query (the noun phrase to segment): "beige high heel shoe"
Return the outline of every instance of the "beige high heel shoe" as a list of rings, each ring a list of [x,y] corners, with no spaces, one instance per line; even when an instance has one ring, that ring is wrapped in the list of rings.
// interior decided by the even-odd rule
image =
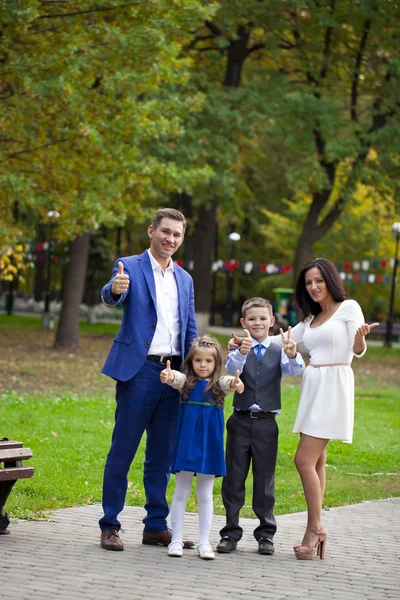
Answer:
[[[327,537],[327,532],[323,527],[319,530],[306,530],[302,543],[294,546],[293,548],[297,559],[302,560],[311,560],[318,555],[321,560],[325,559],[325,553]],[[315,535],[318,538],[315,542]],[[310,544],[306,544],[309,540]]]

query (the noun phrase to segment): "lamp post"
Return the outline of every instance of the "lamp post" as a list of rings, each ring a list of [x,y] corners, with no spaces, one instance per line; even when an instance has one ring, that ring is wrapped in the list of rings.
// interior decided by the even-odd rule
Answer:
[[[233,307],[233,297],[234,275],[233,270],[227,269],[227,298],[226,303],[225,312],[224,327],[232,327]],[[235,257],[235,251],[236,247],[235,245],[241,238],[240,234],[236,232],[231,232],[229,235],[229,239],[231,243],[231,256],[230,263],[233,264]]]
[[[51,282],[51,266],[52,256],[51,252],[52,240],[52,229],[60,215],[58,211],[52,210],[47,213],[48,222],[47,235],[47,260],[46,279],[45,302],[44,311],[42,319],[42,329],[48,329],[52,330],[54,326],[54,318],[50,310]]]
[[[217,267],[213,268],[212,279],[211,302],[211,316],[210,323],[213,327],[215,324],[216,302],[217,277]],[[214,264],[218,264],[217,263],[219,259],[218,255],[219,247],[219,227],[218,216],[216,219],[215,227],[214,250]]]
[[[400,234],[400,222],[397,222],[392,225],[392,230],[396,237],[395,254],[394,260],[392,281],[390,298],[388,320],[387,318],[385,341],[385,346],[390,347],[392,346],[392,334],[393,330],[394,310],[394,302],[396,282],[396,274],[398,262],[398,254]]]

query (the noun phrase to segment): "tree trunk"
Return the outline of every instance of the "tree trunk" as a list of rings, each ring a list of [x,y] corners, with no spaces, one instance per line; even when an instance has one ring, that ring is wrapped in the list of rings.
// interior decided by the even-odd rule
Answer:
[[[298,240],[295,255],[294,267],[293,278],[293,286],[295,286],[299,274],[305,264],[313,258],[313,252],[312,252],[314,241],[310,236],[306,234],[304,229]]]
[[[211,273],[211,268],[216,226],[217,200],[214,198],[208,207],[202,205],[199,210],[198,219],[195,234],[195,242],[196,254],[194,264],[193,278],[195,283],[195,296],[196,318],[200,335],[207,333],[209,325],[210,306],[212,282]]]
[[[210,319],[212,280],[213,247],[214,248],[218,206],[217,199],[213,198],[210,206],[206,209],[202,206],[199,211],[196,226],[195,238],[194,271],[193,275],[195,291],[195,297],[196,315],[199,333],[207,333]],[[241,25],[237,29],[238,39],[229,41],[227,65],[223,85],[227,87],[239,87],[244,63],[248,55],[249,34],[245,27]]]
[[[320,216],[328,203],[334,186],[331,187],[313,194],[313,200],[311,205],[301,233],[298,240],[296,249],[294,271],[293,276],[294,284],[297,280],[298,275],[306,263],[314,258],[313,253],[313,247],[315,243],[324,237],[340,216],[342,212],[344,204],[340,198],[325,217],[321,221]]]
[[[230,40],[230,44],[228,48],[228,59],[224,82],[224,86],[236,88],[240,86],[242,70],[244,62],[248,55],[249,49],[248,45],[250,36],[250,33],[246,29],[244,25],[240,25],[237,30],[238,39]]]
[[[85,233],[74,240],[71,245],[69,261],[64,282],[63,296],[63,300],[54,348],[63,348],[74,349],[79,347],[79,330],[80,308],[83,295],[86,272],[89,252],[89,247],[90,233]]]
[[[183,259],[184,263],[194,260],[195,252],[195,227],[193,221],[193,209],[192,196],[184,192],[178,192],[173,195],[173,206],[183,213],[187,221],[187,227],[185,233],[185,238],[183,248]]]

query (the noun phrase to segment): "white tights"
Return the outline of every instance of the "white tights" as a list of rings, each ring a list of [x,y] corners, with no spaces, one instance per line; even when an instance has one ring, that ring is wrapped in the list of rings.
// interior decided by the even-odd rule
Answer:
[[[183,523],[187,501],[191,491],[194,472],[181,471],[176,473],[176,485],[171,507],[172,538],[171,542],[182,542],[183,532]],[[213,488],[215,476],[213,475],[197,474],[196,494],[198,502],[199,528],[199,537],[198,544],[208,543],[209,536],[212,522],[213,510]]]

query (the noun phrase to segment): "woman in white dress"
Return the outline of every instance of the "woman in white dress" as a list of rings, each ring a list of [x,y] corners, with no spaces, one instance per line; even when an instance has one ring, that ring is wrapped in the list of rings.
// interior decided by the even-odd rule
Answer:
[[[296,301],[303,314],[303,320],[293,328],[289,327],[285,338],[281,329],[281,335],[273,336],[271,341],[283,345],[292,338],[298,345],[301,341],[310,353],[310,362],[303,376],[299,405],[293,431],[301,435],[295,458],[296,467],[300,475],[307,504],[307,526],[302,542],[294,547],[296,558],[309,561],[316,555],[324,559],[327,534],[321,522],[322,505],[326,481],[325,467],[326,461],[326,448],[330,439],[341,440],[348,443],[352,442],[354,412],[354,376],[351,366],[353,356],[362,357],[366,351],[365,337],[376,324],[367,325],[360,307],[356,301],[347,299],[347,294],[339,274],[331,262],[323,258],[316,258],[306,264],[299,275],[296,286]],[[243,340],[235,335],[228,344],[230,349],[237,348]]]
[[[343,283],[334,265],[326,259],[318,258],[307,263],[300,273],[296,285],[296,301],[303,313],[303,320],[286,334],[297,343],[303,342],[310,354],[310,362],[303,376],[299,406],[293,431],[301,435],[295,458],[295,464],[301,478],[307,504],[307,527],[301,544],[294,546],[296,557],[303,560],[311,559],[316,555],[324,559],[327,534],[321,522],[322,505],[326,481],[325,469],[326,459],[326,447],[330,439],[341,440],[348,443],[352,442],[354,410],[354,376],[351,366],[353,356],[362,357],[366,351],[365,337],[376,324],[367,325],[360,307],[356,301],[348,299]],[[274,341],[282,343],[280,336],[276,336]]]

